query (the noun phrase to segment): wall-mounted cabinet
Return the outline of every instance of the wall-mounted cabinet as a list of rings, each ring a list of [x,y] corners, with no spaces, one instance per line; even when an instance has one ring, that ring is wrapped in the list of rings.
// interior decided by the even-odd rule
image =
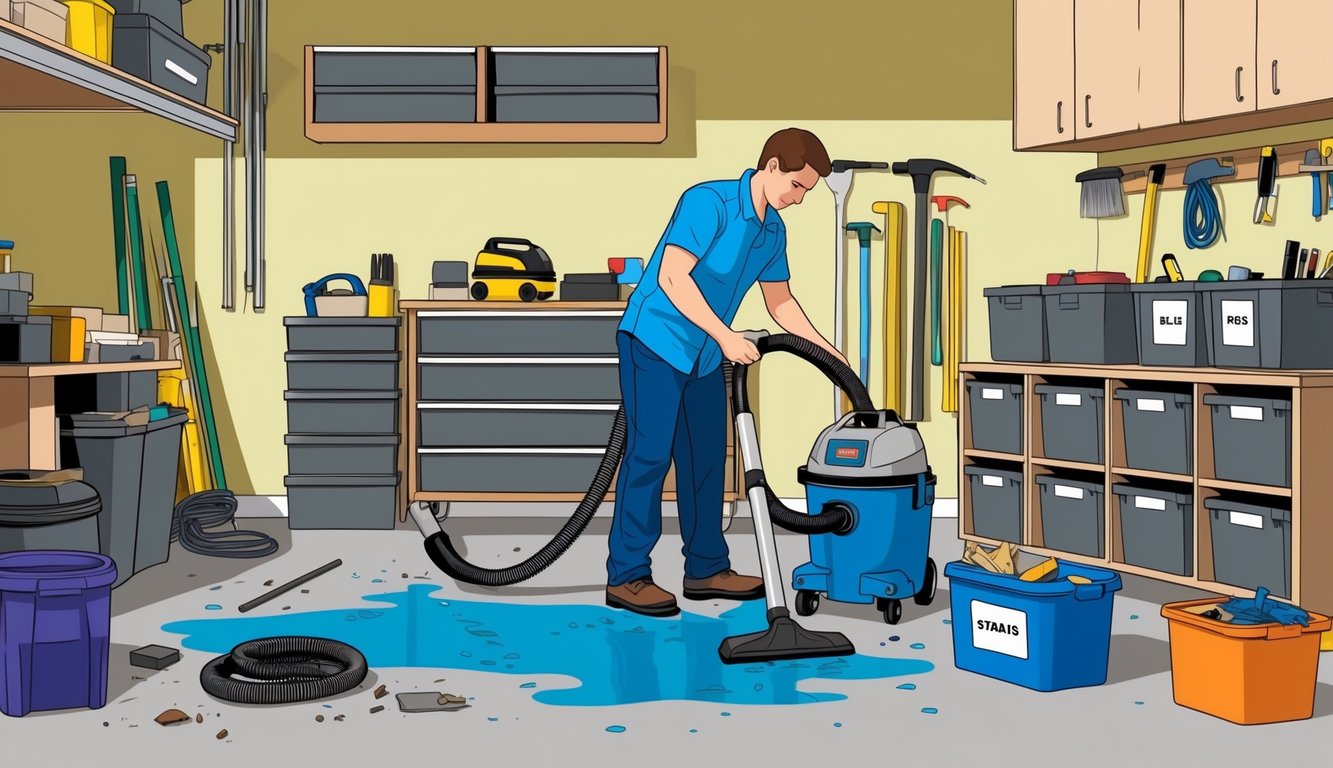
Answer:
[[[659,47],[392,47],[307,46],[305,68],[305,121],[307,137],[316,142],[662,142],[666,136],[667,102],[666,48]]]

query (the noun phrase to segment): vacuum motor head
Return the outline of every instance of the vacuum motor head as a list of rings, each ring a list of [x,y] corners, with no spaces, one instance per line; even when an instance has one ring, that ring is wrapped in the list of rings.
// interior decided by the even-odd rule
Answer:
[[[810,476],[866,480],[872,478],[909,476],[930,472],[924,443],[915,426],[904,423],[893,410],[849,413],[822,432],[811,451],[806,469]]]

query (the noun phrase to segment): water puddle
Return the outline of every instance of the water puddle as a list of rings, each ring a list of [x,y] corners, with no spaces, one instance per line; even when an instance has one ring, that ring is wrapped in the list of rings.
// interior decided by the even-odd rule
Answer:
[[[573,686],[561,681],[534,685],[533,699],[544,704],[570,706],[603,706],[667,700],[684,700],[745,705],[810,703],[845,699],[843,694],[797,689],[801,681],[882,679],[927,673],[935,667],[927,661],[861,655],[784,662],[723,665],[716,650],[725,636],[756,631],[764,625],[763,601],[749,601],[715,618],[689,613],[667,618],[644,617],[595,605],[548,605],[439,599],[440,586],[418,583],[401,592],[366,595],[374,610],[360,607],[304,613],[180,621],[163,625],[165,631],[185,636],[184,648],[223,654],[241,642],[274,635],[308,635],[336,639],[360,649],[372,667],[448,668],[520,675],[529,681],[534,675],[551,674],[577,678]]]

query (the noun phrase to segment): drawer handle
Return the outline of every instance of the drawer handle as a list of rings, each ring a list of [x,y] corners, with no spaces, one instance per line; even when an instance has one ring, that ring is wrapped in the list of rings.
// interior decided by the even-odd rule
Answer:
[[[1057,112],[1056,116],[1057,124],[1057,133],[1062,134],[1064,131],[1062,123],[1062,116],[1063,100],[1057,102]]]
[[[164,64],[166,69],[192,85],[198,85],[198,77],[192,74],[180,66],[170,59],[165,59]]]
[[[1237,102],[1244,102],[1244,97],[1241,92],[1241,74],[1243,70],[1243,66],[1237,66],[1235,74],[1235,94]]]
[[[1280,94],[1280,90],[1277,84],[1278,76],[1278,60],[1274,59],[1272,62],[1271,81],[1272,93],[1276,95]]]
[[[1093,125],[1090,119],[1090,105],[1091,95],[1085,95],[1085,126],[1090,129]]]

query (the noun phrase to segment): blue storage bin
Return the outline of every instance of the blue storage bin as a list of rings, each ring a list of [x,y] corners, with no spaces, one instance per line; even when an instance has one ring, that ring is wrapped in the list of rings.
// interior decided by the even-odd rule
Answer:
[[[1013,576],[995,574],[962,562],[950,562],[943,571],[950,582],[950,591],[955,667],[1039,691],[1051,691],[1104,684],[1107,676],[1114,593],[1122,587],[1120,576],[1112,571],[1060,561],[1055,580],[1047,582],[1024,582]],[[1072,574],[1091,580],[1092,584],[1080,585],[1066,580]]]

